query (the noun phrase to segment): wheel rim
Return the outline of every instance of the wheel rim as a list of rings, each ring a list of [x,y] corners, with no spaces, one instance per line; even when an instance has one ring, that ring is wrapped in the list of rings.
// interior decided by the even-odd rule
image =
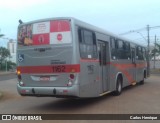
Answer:
[[[120,81],[118,83],[118,92],[121,92],[121,88],[122,89]]]

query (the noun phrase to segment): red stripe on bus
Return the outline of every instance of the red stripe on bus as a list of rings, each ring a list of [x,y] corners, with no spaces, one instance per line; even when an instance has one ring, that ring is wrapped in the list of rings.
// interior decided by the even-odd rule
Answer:
[[[73,64],[71,65],[58,65],[42,66],[19,66],[17,67],[17,71],[20,71],[22,73],[79,73],[80,71],[80,64]]]
[[[65,20],[53,20],[55,21],[50,21],[50,32],[61,32],[70,31],[70,25],[69,21]]]

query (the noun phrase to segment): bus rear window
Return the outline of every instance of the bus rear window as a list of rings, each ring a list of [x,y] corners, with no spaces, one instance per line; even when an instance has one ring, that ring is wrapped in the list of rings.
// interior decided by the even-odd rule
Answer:
[[[70,43],[72,42],[71,33],[70,22],[67,20],[51,20],[53,21],[48,21],[35,23],[31,24],[23,25],[18,28],[18,46],[27,46],[42,45],[59,44],[63,44]]]

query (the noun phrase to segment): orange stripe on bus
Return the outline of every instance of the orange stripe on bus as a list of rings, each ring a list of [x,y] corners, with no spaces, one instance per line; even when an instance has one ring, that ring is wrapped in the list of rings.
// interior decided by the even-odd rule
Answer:
[[[127,70],[129,69],[127,68],[132,68],[135,66],[132,64],[111,64],[114,66],[124,74],[130,83],[133,82],[134,82],[133,76],[130,74],[129,73]]]
[[[135,68],[135,69],[138,68],[142,68],[146,67],[146,63],[130,64],[126,64],[114,63],[108,63],[114,66],[124,74],[130,83],[135,82],[135,79],[134,81],[133,75],[131,75],[128,71],[128,69]]]
[[[99,62],[99,60],[97,59],[80,59],[80,62]]]
[[[117,63],[109,62],[106,64],[108,64],[112,65],[116,67],[118,66],[122,68],[122,69],[133,68],[140,68],[147,67],[147,66],[146,62],[142,63],[133,64],[131,63],[126,63],[128,64],[124,63]]]
[[[147,66],[146,62],[133,64],[134,63],[126,63],[128,64],[124,63],[120,63],[109,62],[105,63],[108,65],[112,65],[113,66],[123,73],[126,77],[130,83],[132,83],[136,81],[134,80],[133,75],[131,75],[128,71],[129,69],[136,68],[134,69],[138,68],[142,68],[147,67]],[[99,60],[97,59],[80,59],[80,62],[99,62]]]
[[[146,62],[142,63],[135,63],[137,64],[129,63],[125,64],[127,63],[116,63],[112,62],[108,62],[105,64],[114,65],[116,68],[116,66],[120,66],[125,69],[128,68],[135,68],[133,67],[140,68],[147,67],[147,66]],[[101,62],[97,59],[80,59],[80,62]]]
[[[71,65],[58,65],[42,66],[19,66],[17,67],[17,71],[20,71],[22,73],[79,73],[80,71],[80,64],[73,64]]]

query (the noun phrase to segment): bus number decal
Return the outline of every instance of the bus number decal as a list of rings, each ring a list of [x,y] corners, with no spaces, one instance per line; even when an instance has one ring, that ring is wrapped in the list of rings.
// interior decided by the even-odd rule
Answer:
[[[65,66],[53,66],[53,72],[65,72],[66,68]]]

